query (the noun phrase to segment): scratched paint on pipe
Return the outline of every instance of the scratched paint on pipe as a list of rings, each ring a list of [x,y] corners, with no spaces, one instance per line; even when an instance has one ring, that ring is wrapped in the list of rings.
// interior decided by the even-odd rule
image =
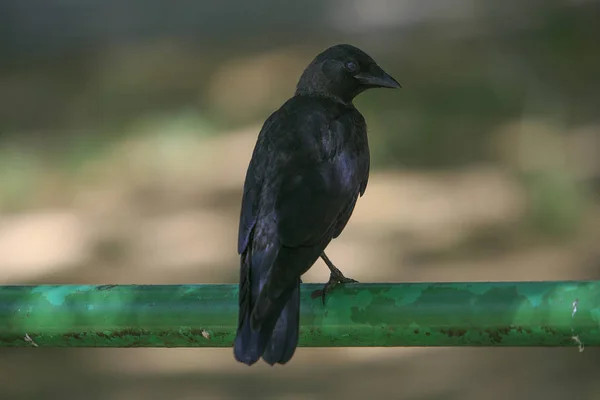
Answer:
[[[321,305],[320,284],[302,284],[300,346],[323,347],[356,346],[577,346],[574,335],[587,347],[600,345],[600,281],[573,281],[569,282],[519,282],[368,284],[353,284],[338,288],[328,296],[326,306]],[[231,347],[237,326],[237,285],[46,285],[42,286],[0,286],[0,347]]]

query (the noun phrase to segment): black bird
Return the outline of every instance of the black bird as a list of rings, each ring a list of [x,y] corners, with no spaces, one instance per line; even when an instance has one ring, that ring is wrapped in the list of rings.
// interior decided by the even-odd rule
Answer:
[[[300,277],[321,257],[331,271],[329,282],[324,286],[323,297],[338,283],[357,282],[344,276],[323,253],[327,245],[342,232],[352,213],[358,197],[364,194],[368,180],[370,160],[365,119],[351,102],[359,93],[371,88],[401,88],[400,84],[375,63],[371,57],[354,46],[343,44],[330,47],[315,57],[301,75],[294,96],[268,118],[260,131],[245,178],[239,228],[238,251],[241,255],[238,328],[234,346],[234,356],[240,362],[252,366],[261,356],[269,365],[284,364],[291,359],[297,347],[299,332]]]

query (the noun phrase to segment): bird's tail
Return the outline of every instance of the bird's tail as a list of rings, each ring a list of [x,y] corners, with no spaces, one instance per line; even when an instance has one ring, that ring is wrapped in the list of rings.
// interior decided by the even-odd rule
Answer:
[[[251,254],[250,250],[242,256],[239,295],[239,305],[238,328],[234,344],[234,355],[237,360],[248,365],[252,365],[262,357],[265,361],[271,365],[278,363],[284,364],[291,359],[297,345],[299,332],[300,284],[300,279],[292,286],[279,295],[276,299],[272,299],[264,293],[259,297],[267,280],[267,274],[263,270],[268,270],[277,255],[270,252],[273,248]]]
[[[273,365],[276,363],[284,364],[291,359],[297,346],[299,335],[300,292],[300,278],[293,289],[290,296],[281,313],[272,332],[270,340],[264,353],[263,358],[268,364]]]

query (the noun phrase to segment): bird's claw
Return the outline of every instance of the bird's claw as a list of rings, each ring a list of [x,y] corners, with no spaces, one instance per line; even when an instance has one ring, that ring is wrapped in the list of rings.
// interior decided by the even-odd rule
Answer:
[[[330,293],[338,284],[359,283],[355,280],[350,278],[345,277],[341,272],[342,271],[337,270],[336,273],[332,272],[329,280],[325,285],[322,292],[322,301],[325,305],[325,299],[327,294]]]

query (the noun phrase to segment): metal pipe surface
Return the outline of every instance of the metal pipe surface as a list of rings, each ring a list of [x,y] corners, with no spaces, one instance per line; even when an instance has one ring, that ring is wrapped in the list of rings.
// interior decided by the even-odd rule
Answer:
[[[311,347],[378,346],[554,346],[600,346],[600,281],[567,281],[563,282],[520,282],[353,284],[337,288],[329,295],[325,307],[321,302],[322,284],[302,284],[300,346]],[[72,285],[0,286],[0,347],[231,347],[237,326],[237,284],[218,285]]]

